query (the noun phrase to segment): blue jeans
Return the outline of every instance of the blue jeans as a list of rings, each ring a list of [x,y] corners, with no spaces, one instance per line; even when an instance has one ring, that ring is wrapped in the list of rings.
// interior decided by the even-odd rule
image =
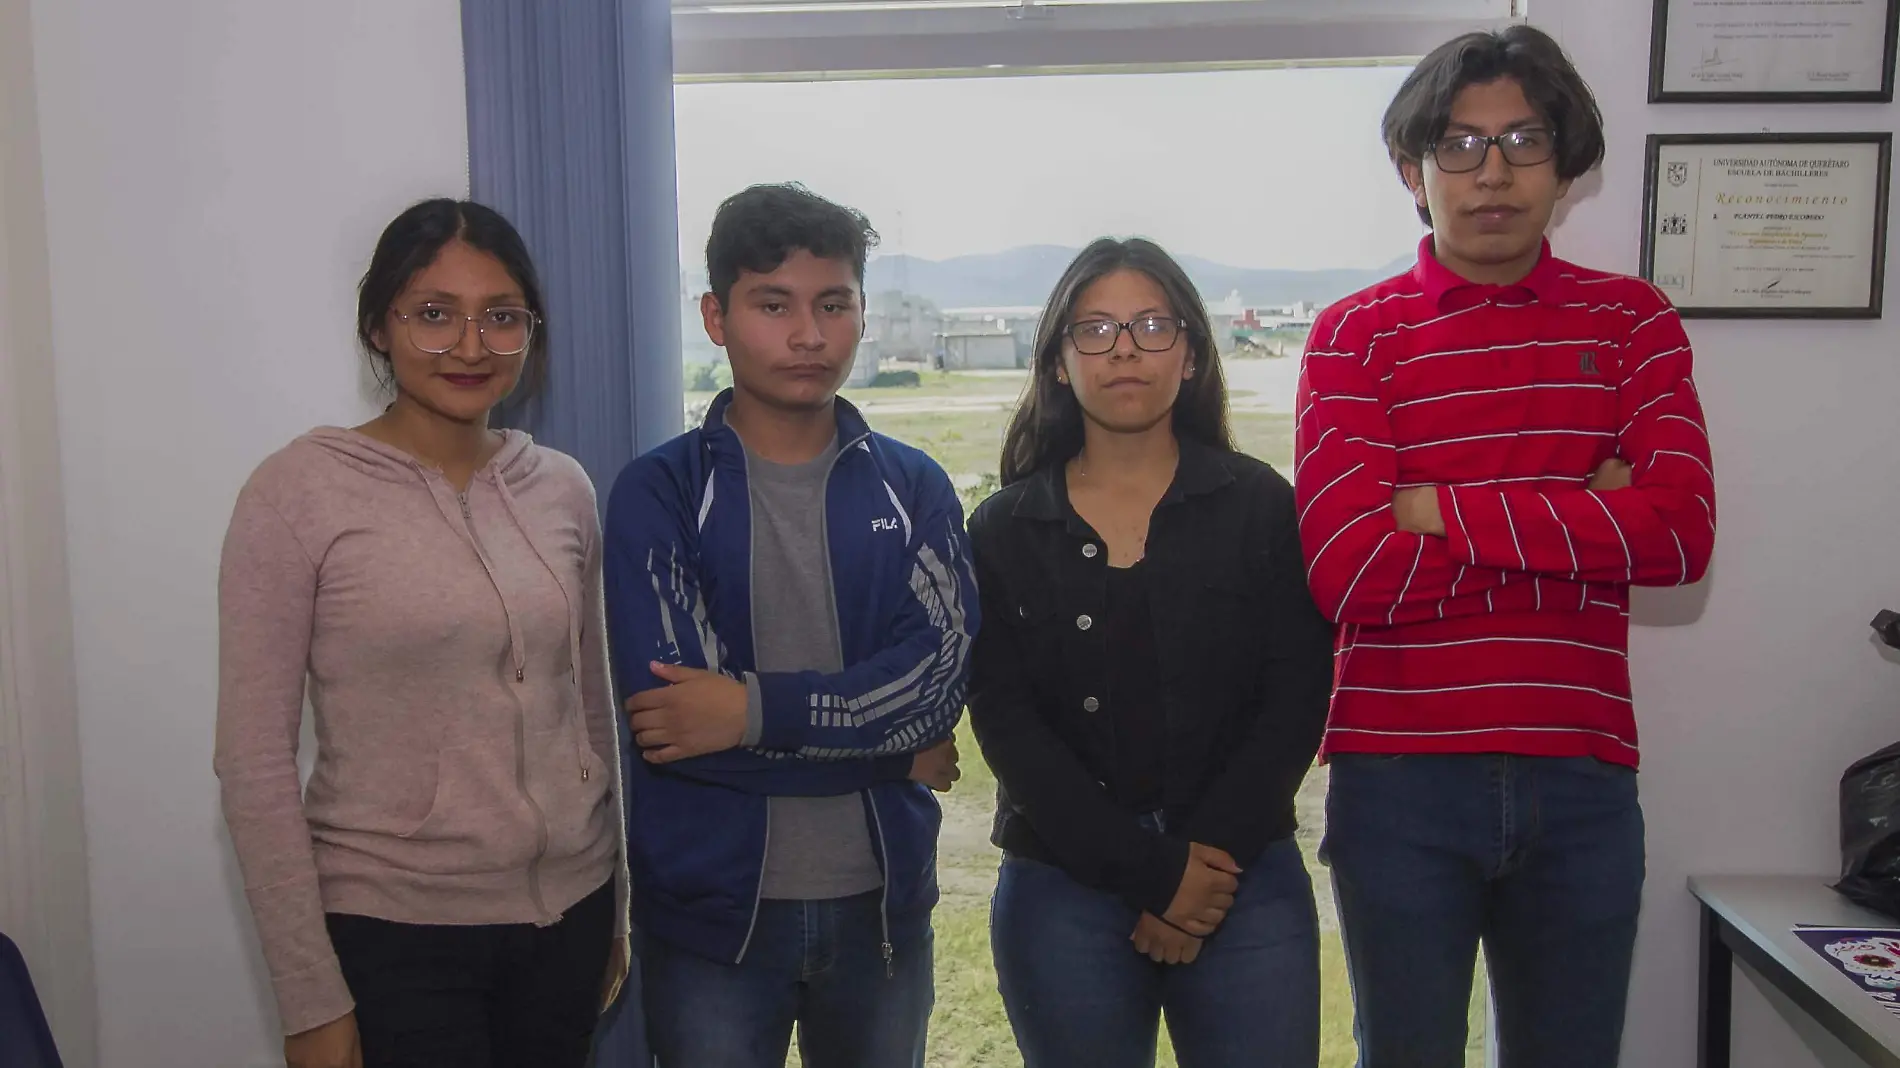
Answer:
[[[932,963],[933,935],[927,910],[890,918],[891,958],[885,960],[880,890],[837,900],[763,900],[743,963],[718,962],[648,936],[640,954],[649,1039],[660,1068],[783,1068],[796,1024],[802,1063],[809,1068],[922,1068],[928,1022],[934,999]]]
[[[1644,873],[1644,829],[1634,770],[1588,758],[1538,758],[1497,754],[1400,756],[1341,754],[1332,757],[1323,858],[1331,867],[1354,995],[1361,1068],[1460,1068],[1464,1062],[1467,1009],[1477,949],[1482,942],[1490,975],[1501,1068],[1610,1068],[1617,1063]]]
[[[1138,953],[1130,940],[1141,913],[1108,893],[1083,886],[1055,867],[1014,855],[1005,855],[992,906],[991,938],[999,985],[1025,1068],[1153,1068],[1158,1027],[1163,1012],[1181,1068],[1309,1068],[1318,1061],[1319,1021],[1317,922],[1310,882],[1293,840],[1276,841],[1245,868],[1233,908],[1192,965],[1161,965]]]

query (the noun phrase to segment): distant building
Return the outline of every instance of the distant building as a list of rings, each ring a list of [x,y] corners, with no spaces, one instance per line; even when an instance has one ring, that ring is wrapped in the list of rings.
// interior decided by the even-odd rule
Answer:
[[[1011,333],[990,329],[975,331],[947,331],[939,335],[938,366],[947,371],[996,369],[1012,369],[1020,367],[1017,339]]]
[[[1206,309],[1211,317],[1238,317],[1246,311],[1246,303],[1238,290],[1232,290],[1225,298],[1218,300],[1205,300]]]
[[[1032,354],[1035,332],[1043,310],[1040,306],[1006,306],[1002,307],[968,307],[943,310],[941,333],[945,338],[952,336],[978,336],[986,334],[1003,334],[1014,339],[1015,351],[1014,362],[996,366],[1021,368],[1029,366]],[[940,344],[939,353],[945,351]]]
[[[1203,305],[1207,313],[1216,354],[1227,355],[1236,349],[1236,323],[1245,315],[1246,309],[1245,303],[1238,291],[1231,291],[1227,297],[1219,300],[1203,300]]]
[[[874,342],[879,358],[897,361],[928,363],[935,348],[936,337],[943,329],[942,314],[933,302],[918,295],[895,290],[887,290],[867,297],[865,335],[866,342]]]
[[[1236,329],[1244,331],[1267,331],[1279,329],[1295,329],[1310,328],[1314,323],[1318,308],[1310,302],[1299,302],[1288,306],[1249,307],[1234,320]]]
[[[853,364],[842,385],[847,388],[869,386],[876,380],[879,370],[881,346],[877,339],[866,337],[860,341],[855,353]]]
[[[1278,356],[1291,355],[1298,351],[1298,332],[1312,328],[1317,309],[1311,302],[1297,302],[1291,306],[1249,307],[1231,321],[1235,350]]]

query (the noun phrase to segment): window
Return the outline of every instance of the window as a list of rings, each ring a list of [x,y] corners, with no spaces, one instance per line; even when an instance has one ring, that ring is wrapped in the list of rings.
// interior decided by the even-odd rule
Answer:
[[[722,359],[697,328],[705,236],[717,201],[751,182],[793,180],[866,212],[883,237],[867,271],[867,335],[846,392],[877,428],[926,449],[949,471],[969,505],[993,490],[1003,425],[1022,386],[1037,313],[1074,251],[1098,235],[1151,236],[1187,265],[1216,325],[1237,433],[1243,448],[1287,470],[1299,352],[1317,309],[1410,264],[1422,230],[1379,141],[1379,116],[1414,59],[1457,33],[1520,19],[1523,0],[978,0],[674,0],[675,95],[687,405],[694,414],[726,380]],[[996,990],[987,937],[987,903],[997,864],[988,836],[994,782],[966,735],[963,781],[945,798],[931,1064],[948,1067],[1019,1063]],[[1301,838],[1321,910],[1324,1068],[1353,1064],[1352,1011],[1329,879],[1314,855],[1324,822],[1325,770],[1316,768],[1300,794]],[[1471,1001],[1467,1065],[1484,1065],[1488,1018],[1481,958]]]
[[[1216,320],[1239,433],[1255,452],[1284,469],[1290,461],[1292,396],[1304,329],[1318,309],[1409,264],[1421,231],[1378,138],[1378,116],[1408,69],[1396,64],[1301,69],[821,82],[687,84],[676,87],[683,322],[695,326],[697,295],[704,291],[703,242],[718,201],[748,183],[793,180],[866,212],[883,237],[867,276],[868,333],[852,388],[888,430],[936,450],[962,488],[974,495],[994,471],[1003,419],[1020,386],[1038,311],[1073,252],[1102,234],[1151,236],[1187,263]],[[685,330],[688,392],[703,396],[722,381],[719,354],[696,328]],[[884,381],[925,381],[922,389],[856,391]],[[954,412],[934,405],[939,394],[954,394]]]
[[[1142,234],[1160,242],[1187,265],[1215,321],[1237,434],[1245,449],[1288,471],[1298,357],[1315,311],[1410,264],[1422,230],[1378,137],[1379,115],[1410,67],[1399,61],[1272,69],[777,82],[691,80],[675,88],[688,413],[696,414],[727,379],[721,356],[698,327],[697,298],[705,289],[703,242],[719,200],[753,182],[793,180],[867,213],[883,239],[867,270],[867,334],[846,393],[878,429],[923,448],[944,464],[970,506],[993,490],[1003,427],[1022,385],[1039,308],[1076,249],[1100,234]],[[946,825],[940,850],[939,983],[931,1046],[935,1065],[1014,1064],[1014,1050],[995,990],[986,930],[997,855],[987,842],[994,786],[967,738],[964,781],[945,799]],[[1300,797],[1302,836],[1322,914],[1325,1067],[1352,1064],[1351,1007],[1328,878],[1313,856],[1323,824],[1324,769],[1315,769]],[[1471,1064],[1483,1064],[1482,976],[1473,999]]]

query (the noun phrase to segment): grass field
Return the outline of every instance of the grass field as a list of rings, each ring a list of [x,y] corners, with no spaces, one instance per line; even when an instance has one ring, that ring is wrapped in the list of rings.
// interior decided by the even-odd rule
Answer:
[[[939,846],[939,878],[944,894],[933,918],[936,932],[936,1005],[932,1019],[927,1064],[932,1068],[1014,1068],[1021,1065],[997,989],[988,936],[988,908],[1000,854],[987,842],[996,784],[965,724],[958,729],[963,779],[943,798],[944,827]],[[862,409],[874,429],[925,450],[943,466],[972,504],[996,472],[1004,428],[1025,376],[1020,372],[958,373],[926,372],[917,386],[851,389],[844,394]],[[1349,1068],[1356,1062],[1351,1000],[1328,875],[1315,856],[1324,827],[1325,768],[1315,767],[1300,791],[1298,838],[1313,882],[1321,919],[1322,1050],[1318,1068]],[[1240,449],[1290,473],[1293,428],[1290,414],[1243,409],[1232,412],[1230,421]],[[1481,968],[1471,1002],[1467,1068],[1483,1065],[1484,979]],[[1164,1068],[1177,1065],[1163,1029],[1157,1061]],[[688,411],[702,411],[712,393],[688,393]],[[800,1063],[795,1048],[788,1065]]]
[[[927,451],[961,485],[997,471],[1003,434],[1025,376],[1020,372],[961,373],[927,372],[918,387],[849,389],[841,393],[864,411],[874,429]],[[1238,410],[1229,419],[1241,450],[1289,472],[1293,429],[1290,416],[1273,412]],[[702,412],[715,393],[693,391],[686,394],[687,411]],[[1236,401],[1247,395],[1237,389],[1230,394]]]

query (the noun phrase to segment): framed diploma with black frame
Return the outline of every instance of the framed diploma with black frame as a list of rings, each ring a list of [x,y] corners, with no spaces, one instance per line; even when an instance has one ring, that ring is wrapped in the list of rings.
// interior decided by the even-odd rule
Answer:
[[[1649,102],[1891,102],[1894,97],[1896,42],[1900,40],[1900,0],[1653,0]]]
[[[1667,295],[1685,318],[1880,318],[1882,307],[1892,135],[1888,133],[1803,134],[1652,134],[1647,141],[1641,273]]]

